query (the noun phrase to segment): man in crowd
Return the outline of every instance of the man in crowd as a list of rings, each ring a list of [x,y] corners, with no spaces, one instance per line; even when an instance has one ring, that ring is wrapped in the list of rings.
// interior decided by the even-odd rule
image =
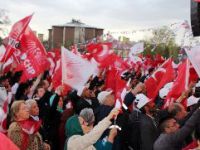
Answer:
[[[175,119],[170,117],[166,119],[162,122],[160,126],[162,133],[159,137],[154,144],[154,150],[181,150],[183,145],[183,143],[186,137],[191,134],[198,122],[200,115],[200,110],[199,107],[185,124],[183,127],[179,129],[180,126]]]

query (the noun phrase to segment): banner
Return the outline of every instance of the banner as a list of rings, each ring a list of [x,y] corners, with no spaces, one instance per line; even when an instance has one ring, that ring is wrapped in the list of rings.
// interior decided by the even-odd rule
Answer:
[[[13,25],[10,33],[9,34],[8,38],[5,40],[7,40],[6,45],[7,43],[6,47],[6,51],[4,56],[1,60],[1,62],[6,62],[8,59],[13,53],[16,48],[19,47],[19,41],[21,37],[21,36],[25,31],[31,19],[33,14],[29,16],[28,16],[17,22]]]

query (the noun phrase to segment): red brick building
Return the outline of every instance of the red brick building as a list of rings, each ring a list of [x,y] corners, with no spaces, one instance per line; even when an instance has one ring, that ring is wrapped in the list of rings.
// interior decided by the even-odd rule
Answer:
[[[49,44],[50,48],[58,48],[63,45],[66,46],[68,46],[74,44],[84,43],[88,40],[90,40],[94,38],[103,34],[103,29],[90,26],[87,25],[76,20],[72,19],[72,21],[63,25],[53,25],[51,30],[50,28],[49,31]]]

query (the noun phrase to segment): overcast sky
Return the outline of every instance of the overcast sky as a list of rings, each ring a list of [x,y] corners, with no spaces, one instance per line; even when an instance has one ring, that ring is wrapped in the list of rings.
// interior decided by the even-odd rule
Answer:
[[[47,34],[48,29],[53,25],[59,24],[63,24],[67,22],[71,21],[72,18],[79,19],[86,24],[94,26],[103,28],[107,30],[128,30],[143,29],[158,26],[166,25],[170,24],[174,22],[179,22],[185,20],[190,20],[190,0],[0,0],[0,8],[8,10],[8,14],[12,22],[13,23],[22,18],[29,15],[33,12],[35,13],[32,20],[30,24],[31,27],[38,32]]]

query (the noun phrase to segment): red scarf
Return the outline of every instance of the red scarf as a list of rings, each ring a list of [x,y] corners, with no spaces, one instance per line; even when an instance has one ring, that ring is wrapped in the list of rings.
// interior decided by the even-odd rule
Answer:
[[[22,121],[18,121],[18,123],[22,129],[22,144],[20,149],[22,150],[26,150],[28,146],[30,141],[29,140],[29,135],[31,135],[37,133],[41,126],[42,121],[40,120],[41,121],[36,121],[30,118],[30,119]]]
[[[42,121],[41,120],[37,121],[36,121],[32,119],[27,119],[29,120],[19,121],[18,122],[19,124],[22,129],[25,133],[30,134],[28,135],[35,134],[40,129]]]

